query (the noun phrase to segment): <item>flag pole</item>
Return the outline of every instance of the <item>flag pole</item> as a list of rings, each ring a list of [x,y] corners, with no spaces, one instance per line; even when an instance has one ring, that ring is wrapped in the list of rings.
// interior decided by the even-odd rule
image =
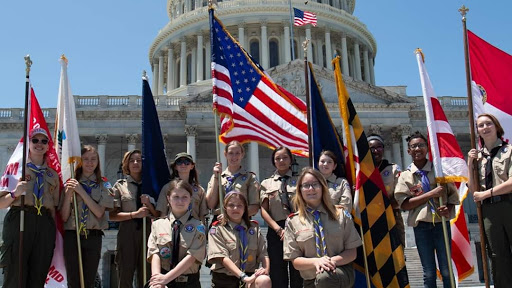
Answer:
[[[80,284],[81,288],[85,288],[83,270],[83,263],[82,258],[81,243],[80,234],[81,228],[79,223],[78,208],[77,202],[76,193],[73,193],[73,202],[74,208],[75,222],[77,242],[78,258],[79,270]],[[71,178],[75,178],[74,167],[74,162],[70,162]]]
[[[471,79],[469,57],[469,53],[467,36],[466,15],[469,10],[463,4],[459,10],[462,17],[463,31],[463,37],[465,61],[466,80],[469,116],[471,149],[476,149],[476,139],[474,118],[473,103],[471,84]],[[480,241],[481,255],[482,259],[484,279],[486,288],[490,287],[487,256],[486,245],[486,239],[484,235],[484,230],[481,201],[476,202]],[[473,170],[468,172],[471,173],[474,180],[469,188],[470,188],[470,192],[478,191],[478,180],[480,177],[478,169],[478,165],[473,165]]]
[[[291,61],[295,60],[294,59],[295,54],[294,45],[294,32],[293,27],[294,23],[292,11],[292,7],[291,0],[289,0],[289,4],[290,20],[290,31],[291,35],[290,39],[291,51]]]
[[[24,116],[24,126],[23,147],[22,166],[22,170],[21,181],[25,181],[26,177],[27,151],[28,143],[28,124],[29,108],[30,110],[29,103],[30,79],[29,75],[32,63],[30,55],[24,56],[26,67],[25,99]],[[21,195],[20,223],[19,238],[19,272],[23,271],[23,258],[24,226],[25,222],[24,220],[25,212],[24,214],[25,195],[26,192]],[[19,288],[24,287],[22,273],[19,276]]]
[[[446,225],[446,220],[445,216],[441,216],[443,233],[445,245],[447,261],[449,271],[450,275],[450,283],[452,288],[456,288],[451,258],[451,252],[450,245],[449,241],[452,239],[448,239],[448,233]],[[441,196],[437,199],[439,199],[439,207],[443,206],[444,201],[442,196]],[[445,184],[443,188],[447,191],[447,187]],[[441,184],[437,182],[437,187],[441,186]],[[437,179],[437,174],[436,177]]]
[[[359,232],[361,236],[364,263],[365,275],[366,280],[367,288],[371,287],[369,270],[368,265],[367,255],[364,238],[363,224],[361,218],[361,223],[359,226]],[[340,115],[342,121],[342,125],[344,129],[345,135],[344,135],[347,142],[351,141],[348,119],[346,115],[348,115],[347,107],[347,103],[348,99],[343,99],[344,105],[339,105],[341,110],[345,111],[345,115]],[[340,93],[341,89],[340,85],[337,81],[343,81],[342,73],[339,65],[340,61],[339,56],[338,56],[330,62],[334,65],[335,80],[336,84],[336,89],[339,95],[344,93]],[[349,161],[353,162],[349,164],[352,171],[350,171],[351,177],[352,182],[355,188],[356,182],[355,168],[352,149],[349,148],[348,148]]]
[[[309,166],[314,167],[313,163],[314,155],[314,150],[312,138],[312,132],[313,134],[312,125],[311,103],[310,94],[309,73],[308,61],[307,56],[308,44],[311,40],[306,38],[306,39],[302,44],[304,51],[305,84],[306,90],[306,105],[308,129],[308,139],[309,161]]]
[[[145,215],[142,219],[142,273],[143,283],[147,283],[147,275],[146,252],[146,228],[147,230],[146,223],[146,217]],[[145,105],[144,102],[144,89],[143,87],[143,91],[142,112],[142,134],[143,136],[142,147],[143,157],[145,152],[144,145],[144,110]],[[146,81],[147,79],[147,72],[143,69],[142,76],[143,84],[145,79]],[[142,182],[144,182],[143,172],[142,174]],[[145,191],[141,190],[141,195],[143,195]],[[148,181],[147,178],[146,181]]]

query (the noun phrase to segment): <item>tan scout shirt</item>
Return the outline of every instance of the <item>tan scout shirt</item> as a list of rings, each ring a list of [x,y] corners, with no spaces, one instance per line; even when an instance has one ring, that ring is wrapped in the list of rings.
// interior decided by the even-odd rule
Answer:
[[[297,212],[287,220],[283,244],[283,260],[292,261],[298,257],[317,258],[316,249],[316,244],[314,224],[314,218],[310,213],[306,213],[303,224],[301,221]],[[321,212],[320,217],[325,233],[329,233],[327,238],[326,236],[327,256],[332,257],[340,254],[346,250],[356,248],[362,245],[361,239],[355,228],[352,219],[346,216],[340,211],[338,220],[329,219],[328,214],[322,205],[318,210]],[[300,271],[302,278],[306,280],[316,279],[316,269],[311,269]]]
[[[281,181],[278,179],[281,177],[277,171],[273,175],[266,179],[261,183],[260,192],[261,203],[267,198],[269,202],[269,210],[268,212],[274,221],[281,221],[286,219],[290,213],[292,213],[284,203],[282,203],[281,196],[282,193],[281,188]],[[290,205],[293,205],[294,199],[296,193],[297,183],[297,176],[292,176],[292,172],[288,171],[287,175],[289,176],[287,183],[287,189],[288,197],[290,201]]]
[[[101,206],[106,208],[106,210],[112,210],[114,206],[113,205],[113,195],[110,190],[110,183],[106,182],[102,180],[96,188],[92,188],[90,197],[97,203]],[[99,220],[90,209],[89,210],[87,218],[86,227],[87,230],[103,230],[108,229],[108,223],[107,218],[105,214]],[[64,224],[64,230],[76,230],[74,206],[73,203],[69,204],[64,200],[67,197],[62,197],[60,206],[65,205],[71,205],[70,216]],[[83,211],[83,205],[84,201],[78,194],[76,198],[77,200],[78,214],[79,220],[82,215]],[[90,181],[88,180],[96,181],[96,177],[94,174],[89,178],[85,177],[81,177],[80,181]]]
[[[60,188],[59,177],[57,173],[53,169],[49,168],[45,161],[45,163],[39,167],[48,169],[44,173],[44,189],[42,197],[43,203],[43,207],[53,210],[59,205],[60,194],[59,193]],[[28,168],[28,165],[25,170],[26,178],[25,178],[28,183],[25,198],[24,204],[28,206],[34,206],[34,187],[37,178],[35,173]],[[21,206],[21,197],[17,197],[10,206]],[[2,196],[6,194],[6,192],[0,192]]]
[[[415,172],[419,170],[412,162],[411,164],[405,171],[401,172],[397,185],[395,188],[395,198],[400,206],[406,199],[414,197],[419,193],[424,193],[429,191],[422,191],[421,186],[421,176],[416,175]],[[439,207],[439,198],[432,198],[430,201],[409,211],[408,222],[408,226],[416,227],[419,221],[428,222],[432,222],[433,220],[431,209],[429,202],[433,201],[436,208]],[[445,190],[442,195],[444,203],[458,205],[460,202],[457,190],[453,183],[447,183],[447,191]],[[436,187],[435,176],[433,170],[432,162],[428,161],[421,170],[428,171],[428,176],[430,184],[430,191]],[[436,216],[433,222],[441,222],[441,216]],[[455,215],[455,208],[451,212],[449,219],[446,220],[452,219]],[[418,188],[420,192],[413,192]]]
[[[386,162],[388,165],[381,171],[380,172],[382,179],[384,183],[387,194],[390,200],[392,200],[391,202],[393,209],[399,209],[399,205],[396,202],[394,193],[396,185],[397,185],[399,176],[400,176],[401,170],[400,166],[396,164],[392,163]]]
[[[512,153],[512,145],[506,145],[501,148],[493,159],[492,165],[493,169],[493,187],[498,185],[508,180],[512,175],[512,167],[511,163]],[[478,158],[478,166],[480,170],[480,185],[482,191],[486,189],[485,184],[485,167],[487,162],[487,158],[483,157],[482,153],[479,153]],[[493,148],[498,146],[503,143],[501,139],[498,139]],[[490,151],[484,147],[483,151],[486,155],[490,155]]]
[[[225,188],[228,183],[227,177],[235,175],[239,173],[241,174],[235,179],[232,187],[232,191],[236,190],[243,194],[247,199],[249,205],[260,205],[259,190],[259,183],[254,174],[244,169],[243,168],[233,174],[226,169],[222,173],[220,178],[222,187],[222,190],[225,196]],[[212,193],[215,174],[214,176],[213,174],[208,184],[207,193]],[[219,214],[219,208],[221,203],[219,203],[216,210],[214,214]],[[213,191],[216,193],[218,191]]]
[[[352,195],[350,185],[346,179],[342,177],[338,177],[333,173],[330,177],[326,178],[328,186],[331,199],[334,205],[342,205],[349,214],[352,210]]]
[[[208,249],[208,260],[212,265],[211,269],[216,272],[223,273],[232,276],[239,276],[234,274],[223,265],[221,259],[215,259],[227,257],[232,260],[235,265],[240,268],[240,253],[239,249],[240,244],[239,231],[234,228],[238,225],[230,221],[227,225],[221,225],[217,220],[212,226],[209,232]],[[254,272],[264,260],[265,257],[268,257],[267,250],[267,245],[265,240],[261,233],[259,226],[256,221],[251,221],[251,226],[247,231],[247,226],[243,222],[240,224],[246,228],[246,232],[248,244],[248,255],[245,272]]]
[[[180,238],[179,259],[180,261],[188,255],[194,257],[196,261],[183,273],[185,275],[197,273],[206,255],[206,243],[205,226],[198,220],[190,216],[190,211],[178,219],[183,223],[180,230]],[[161,267],[165,270],[170,271],[172,260],[172,250],[173,246],[172,239],[172,230],[173,224],[176,219],[171,212],[167,217],[153,221],[151,229],[151,233],[148,239],[147,261],[151,263],[153,255],[159,255],[161,262]]]
[[[120,212],[132,212],[137,211],[137,204],[136,200],[137,194],[137,188],[136,181],[132,177],[128,175],[126,179],[121,179],[116,182],[113,187],[112,190],[114,194],[114,208],[120,208]]]
[[[204,188],[202,186],[193,184],[193,193],[191,199],[191,204],[190,211],[192,211],[192,216],[197,219],[204,223],[205,217],[208,213],[208,210],[206,201]],[[170,188],[170,182],[163,186],[160,192],[156,207],[156,210],[161,212],[161,216],[167,215],[169,213],[169,209],[167,197],[167,193]]]

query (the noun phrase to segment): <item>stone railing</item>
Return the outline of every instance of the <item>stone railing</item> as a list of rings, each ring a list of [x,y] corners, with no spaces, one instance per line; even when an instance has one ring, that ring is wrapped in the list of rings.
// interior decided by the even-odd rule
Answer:
[[[467,102],[467,97],[460,97],[444,96],[442,97],[438,97],[438,99],[441,105],[445,110],[462,109],[467,109],[468,101]],[[415,98],[416,100],[416,108],[420,110],[424,110],[424,101],[422,96],[410,96],[410,98]]]

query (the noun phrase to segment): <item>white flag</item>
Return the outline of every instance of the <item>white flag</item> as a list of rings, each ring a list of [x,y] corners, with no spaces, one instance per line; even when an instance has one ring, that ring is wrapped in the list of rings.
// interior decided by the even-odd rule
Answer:
[[[81,162],[81,150],[75,109],[75,105],[67,73],[67,60],[63,55],[60,60],[61,66],[61,74],[58,98],[55,131],[56,132],[55,139],[57,139],[56,149],[62,168],[62,179],[64,183],[71,178],[71,163],[74,163],[75,167]]]

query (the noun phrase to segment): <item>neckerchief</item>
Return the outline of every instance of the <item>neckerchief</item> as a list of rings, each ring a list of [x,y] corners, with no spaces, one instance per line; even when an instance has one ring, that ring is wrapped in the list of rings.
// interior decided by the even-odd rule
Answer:
[[[316,248],[316,253],[318,258],[322,257],[326,255],[327,255],[327,247],[322,223],[320,217],[320,211],[318,210],[314,210],[308,207],[307,211],[313,215],[314,221],[315,234]]]
[[[486,189],[491,189],[493,186],[493,164],[492,166],[493,159],[497,154],[501,148],[505,145],[503,142],[502,144],[496,147],[492,148],[490,154],[484,153],[486,152],[481,151],[482,154],[487,160],[485,168],[485,181]]]
[[[288,196],[287,187],[288,179],[291,177],[287,175],[284,175],[279,177],[279,181],[281,181],[281,191],[280,195],[281,201],[284,205],[286,205],[290,212],[292,213],[295,211],[294,210],[290,202],[290,200]]]
[[[34,206],[37,210],[37,215],[42,215],[41,210],[43,206],[44,183],[44,172],[46,172],[47,168],[45,167],[38,168],[37,166],[32,163],[28,163],[27,165],[30,170],[36,174],[36,180],[34,184],[33,192],[34,200]]]
[[[135,199],[136,201],[136,211],[142,207],[141,197],[142,193],[142,183],[138,183],[134,181],[130,182],[135,185],[137,188]],[[142,226],[143,220],[143,218],[135,218],[133,219],[137,224],[137,230],[140,230]]]
[[[86,226],[88,218],[89,213],[89,209],[87,205],[86,206],[85,201],[83,201],[82,207],[82,211],[80,219],[79,233],[83,231],[85,236],[86,239],[87,237],[87,233]],[[79,182],[89,196],[91,195],[93,187],[94,188],[98,188],[98,184],[94,181],[90,180],[84,180]]]
[[[248,243],[247,236],[245,232],[245,227],[241,225],[238,225],[234,228],[239,231],[239,243],[240,263],[240,267],[241,271],[245,273],[246,265],[248,256],[247,253],[248,247]],[[242,287],[246,284],[242,281],[240,281],[240,283],[239,287]]]
[[[172,257],[171,261],[172,267],[174,269],[179,262],[179,257],[180,237],[180,229],[182,224],[180,220],[176,219],[173,223],[172,240],[173,238]]]
[[[422,170],[416,170],[415,174],[420,177],[422,186],[423,193],[426,193],[430,191],[430,182],[428,176],[428,171]],[[436,210],[436,206],[432,198],[431,197],[428,201],[429,205],[432,215],[432,220],[433,224],[435,222],[435,218],[437,215]]]
[[[234,187],[234,183],[238,177],[243,173],[240,172],[238,173],[234,174],[236,175],[228,176],[226,178],[227,182],[225,186],[225,188],[226,194],[232,191]]]

